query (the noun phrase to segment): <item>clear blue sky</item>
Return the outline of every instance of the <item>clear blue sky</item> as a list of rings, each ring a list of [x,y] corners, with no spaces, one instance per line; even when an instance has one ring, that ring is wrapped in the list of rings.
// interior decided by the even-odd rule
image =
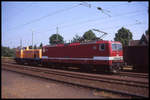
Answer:
[[[87,31],[94,28],[108,33],[109,34],[102,39],[107,40],[114,40],[115,34],[120,28],[124,26],[126,28],[130,30],[133,34],[133,39],[136,40],[140,39],[142,35],[148,28],[148,21],[149,23],[148,14],[148,3],[147,1],[133,2],[127,3],[129,2],[88,2],[86,3],[91,4],[91,8],[89,8],[84,2],[84,5],[78,5],[83,2],[69,2],[65,1],[67,2],[1,2],[2,8],[2,46],[16,47],[20,45],[20,39],[22,39],[22,42],[23,46],[27,46],[32,44],[32,29],[34,37],[33,35],[34,45],[35,43],[38,47],[39,46],[41,42],[45,45],[49,44],[49,38],[51,35],[56,33],[56,27],[58,26],[59,30],[58,31],[59,34],[63,36],[65,41],[69,42],[77,33],[80,37],[81,36]],[[103,10],[104,8],[104,13],[103,13],[95,8],[100,6]],[[92,32],[95,32],[96,36],[100,36],[103,35],[94,31]],[[111,17],[108,16],[110,15]]]

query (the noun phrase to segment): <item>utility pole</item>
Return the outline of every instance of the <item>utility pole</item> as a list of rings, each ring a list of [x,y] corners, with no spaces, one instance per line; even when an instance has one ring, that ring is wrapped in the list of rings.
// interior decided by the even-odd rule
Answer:
[[[20,47],[22,50],[22,39],[20,39]]]

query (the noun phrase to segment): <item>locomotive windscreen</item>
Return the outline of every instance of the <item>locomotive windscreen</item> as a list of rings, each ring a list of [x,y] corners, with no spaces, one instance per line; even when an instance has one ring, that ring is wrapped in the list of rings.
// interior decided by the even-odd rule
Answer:
[[[112,50],[120,50],[118,51],[122,50],[122,45],[117,43],[112,43]]]

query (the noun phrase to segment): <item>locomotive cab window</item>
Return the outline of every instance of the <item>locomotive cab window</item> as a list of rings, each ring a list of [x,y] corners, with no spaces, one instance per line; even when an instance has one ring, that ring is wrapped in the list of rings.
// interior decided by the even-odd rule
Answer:
[[[122,50],[122,45],[120,44],[112,43],[112,49],[113,51],[118,50],[118,51]]]
[[[100,44],[99,46],[99,50],[102,51],[106,50],[105,49],[105,44]]]

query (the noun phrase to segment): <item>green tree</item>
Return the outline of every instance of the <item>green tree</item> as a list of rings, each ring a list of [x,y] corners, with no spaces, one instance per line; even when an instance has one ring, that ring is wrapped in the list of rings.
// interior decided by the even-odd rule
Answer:
[[[7,57],[15,57],[15,48],[11,49],[8,47],[6,47],[2,46],[2,48],[1,52],[2,56]]]
[[[41,41],[41,43],[39,47],[40,48],[42,48],[43,45]]]
[[[54,44],[59,44],[64,43],[63,37],[61,35],[57,34],[52,34],[54,35],[50,36],[49,41],[49,43],[53,45]]]
[[[95,32],[94,34],[92,30],[88,30],[90,31],[85,32],[83,36],[84,39],[87,40],[95,40],[97,38],[95,34]]]
[[[9,48],[7,47],[3,47],[2,45],[2,52],[1,50],[2,56],[6,56],[5,57],[9,55]]]
[[[10,50],[9,54],[10,52],[10,57],[15,57],[15,50],[17,49],[14,48],[10,49]]]
[[[34,49],[37,49],[36,43],[34,46]]]
[[[115,40],[116,41],[120,41],[124,46],[127,45],[128,45],[129,40],[132,40],[132,34],[129,29],[127,29],[123,27],[122,28],[118,30],[118,31],[115,35],[114,41]]]
[[[84,41],[82,40],[84,39],[80,36],[76,34],[74,38],[73,36],[73,40],[71,40],[71,43],[80,42]]]

